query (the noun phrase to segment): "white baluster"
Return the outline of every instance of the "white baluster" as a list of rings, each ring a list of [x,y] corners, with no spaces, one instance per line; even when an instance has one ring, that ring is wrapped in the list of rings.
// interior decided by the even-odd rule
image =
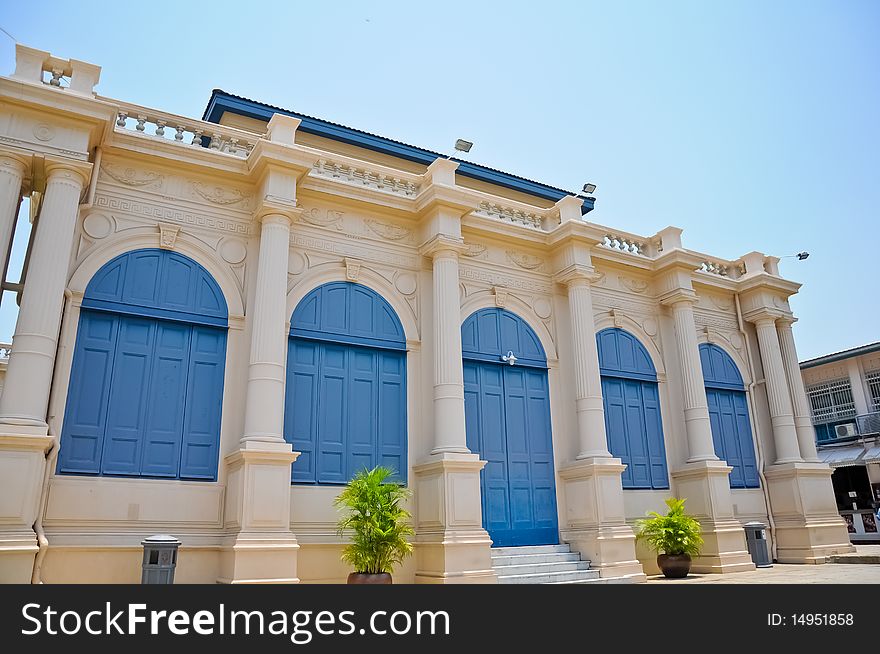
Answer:
[[[145,130],[145,124],[147,120],[147,117],[143,115],[138,115],[136,119],[137,120],[136,131],[143,133]]]

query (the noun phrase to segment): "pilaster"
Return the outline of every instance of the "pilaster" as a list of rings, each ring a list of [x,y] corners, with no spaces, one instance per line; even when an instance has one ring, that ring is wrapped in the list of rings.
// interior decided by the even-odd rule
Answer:
[[[799,365],[792,327],[795,318],[786,316],[778,320],[776,324],[783,363],[792,401],[796,434],[801,458],[809,462],[819,462],[815,440],[816,436],[811,417],[811,413],[807,398]]]

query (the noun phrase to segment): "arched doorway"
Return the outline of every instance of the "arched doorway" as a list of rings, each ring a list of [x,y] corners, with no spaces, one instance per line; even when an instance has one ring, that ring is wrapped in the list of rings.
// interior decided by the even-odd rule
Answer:
[[[402,326],[395,312],[385,299],[365,286],[349,282],[333,282],[317,287],[299,302],[292,315],[288,352],[284,431],[285,438],[301,454],[292,466],[292,482],[306,484],[344,484],[360,469],[383,465],[395,471],[395,480],[405,482],[407,476],[406,409],[406,340]]]
[[[144,249],[121,254],[103,266],[88,284],[82,304],[68,390],[58,467],[59,473],[208,480],[216,480],[226,349],[227,306],[223,294],[213,277],[198,262],[168,250]]]
[[[462,324],[462,342],[467,442],[469,448],[488,462],[481,473],[483,524],[496,547],[505,546],[558,544],[559,540],[546,356],[537,335],[519,316],[498,307],[476,311]]]
[[[715,452],[717,456],[733,468],[729,477],[730,488],[758,488],[760,484],[744,383],[738,368],[730,355],[717,345],[704,343],[699,347]]]
[[[598,347],[607,438],[610,452],[628,466],[622,475],[623,489],[668,489],[669,485],[656,371],[647,350],[635,336],[619,328],[609,328],[601,331],[596,335]]]

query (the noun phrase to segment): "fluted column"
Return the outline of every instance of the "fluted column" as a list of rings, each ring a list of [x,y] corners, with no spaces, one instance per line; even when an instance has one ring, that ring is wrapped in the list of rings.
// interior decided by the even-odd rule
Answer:
[[[802,461],[795,424],[791,399],[776,326],[776,317],[766,316],[755,320],[761,360],[764,372],[776,452],[776,464]]]
[[[806,461],[814,462],[819,461],[815,440],[815,430],[812,424],[811,414],[800,370],[792,326],[795,318],[782,318],[777,321],[776,325],[780,346],[782,359],[791,396],[795,427],[801,457]]]
[[[270,213],[262,216],[262,221],[254,303],[251,309],[253,313],[243,441],[283,442],[283,431],[285,380],[285,364],[287,349],[287,336],[285,332],[287,280],[290,228],[290,217],[277,213]]]
[[[448,452],[469,453],[466,441],[462,358],[459,276],[459,254],[462,244],[460,240],[440,236],[434,238],[422,252],[433,258],[433,318],[432,322],[434,377],[433,393],[434,445],[431,454]]]
[[[87,179],[90,166],[86,164],[53,163],[46,166],[47,183],[30,257],[28,273],[23,290],[3,394],[0,398],[0,423],[24,425],[44,428],[63,304],[73,237],[81,194]]]
[[[693,310],[693,298],[674,300],[672,307],[679,361],[682,372],[683,402],[689,456],[687,462],[693,462],[719,459],[715,453],[698,345]]]
[[[591,286],[593,275],[591,270],[572,274],[562,280],[567,285],[572,335],[572,347],[574,356],[575,394],[579,450],[576,459],[599,458],[611,458],[607,443],[600,371],[593,313]]]
[[[27,168],[25,162],[17,157],[4,154],[0,154],[0,276],[5,271],[10,244],[14,231],[21,194],[22,184]]]

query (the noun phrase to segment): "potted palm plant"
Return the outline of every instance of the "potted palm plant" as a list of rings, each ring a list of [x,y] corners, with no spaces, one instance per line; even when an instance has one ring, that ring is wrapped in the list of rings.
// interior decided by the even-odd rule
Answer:
[[[665,516],[655,512],[649,512],[647,517],[636,521],[636,538],[644,541],[658,554],[657,563],[666,578],[682,578],[688,575],[691,565],[691,557],[699,555],[703,542],[700,523],[693,517],[687,514],[684,509],[685,499],[671,498],[665,500],[669,510]]]
[[[355,474],[334,502],[338,509],[347,511],[338,523],[339,534],[351,529],[353,533],[350,543],[343,549],[342,560],[354,567],[354,571],[348,577],[348,584],[391,584],[393,568],[414,550],[407,537],[415,534],[409,522],[412,515],[401,505],[410,495],[410,491],[400,484],[386,481],[393,473],[388,467],[377,466],[370,470],[363,470]]]

